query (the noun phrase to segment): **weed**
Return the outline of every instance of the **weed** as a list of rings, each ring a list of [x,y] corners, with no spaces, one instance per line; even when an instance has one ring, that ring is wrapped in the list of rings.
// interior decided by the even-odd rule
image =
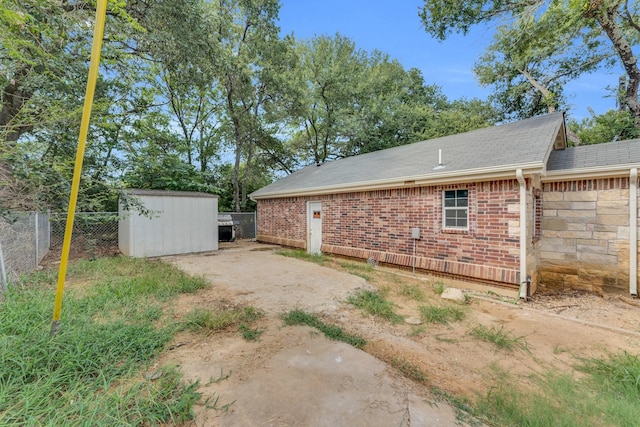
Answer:
[[[444,337],[440,335],[435,335],[435,339],[438,341],[449,343],[453,344],[458,343],[458,340],[454,338],[446,337]]]
[[[416,337],[422,335],[425,331],[426,333],[426,326],[422,325],[415,325],[413,326],[412,326],[410,331],[408,334],[409,337]]]
[[[215,394],[209,397],[205,400],[204,405],[207,409],[211,409],[225,413],[227,413],[233,404],[235,404],[235,400],[226,404],[219,406],[219,402],[220,396]]]
[[[324,265],[330,258],[328,256],[321,254],[311,254],[303,250],[282,249],[275,252],[278,254],[284,256],[312,262],[320,265]]]
[[[231,370],[230,372],[226,374],[225,375],[223,370],[221,367],[220,371],[220,375],[216,378],[210,377],[209,382],[204,385],[208,386],[212,384],[219,384],[223,381],[229,378],[232,372]]]
[[[70,264],[68,279],[74,283],[83,283],[82,287],[70,287],[65,298],[62,327],[54,337],[49,336],[51,297],[49,278],[40,271],[33,281],[29,275],[22,278],[22,283],[5,293],[0,318],[0,408],[2,425],[55,425],[76,424],[83,420],[94,425],[155,425],[182,424],[193,418],[192,406],[200,399],[197,383],[183,383],[180,372],[174,368],[163,368],[150,378],[139,375],[156,358],[174,336],[176,329],[162,308],[162,303],[168,296],[206,286],[202,279],[192,278],[163,262],[116,257]]]
[[[468,332],[470,336],[492,343],[497,347],[511,352],[514,349],[518,349],[524,351],[529,351],[527,342],[524,336],[519,336],[515,337],[504,331],[504,327],[501,325],[499,329],[494,326],[488,327],[481,325],[477,325]]]
[[[182,321],[179,330],[204,331],[211,333],[225,330],[233,326],[244,324],[250,324],[260,318],[263,314],[258,310],[250,306],[248,307],[231,307],[213,311],[209,309],[195,309],[188,313]]]
[[[570,374],[560,374],[550,371],[530,378],[540,391],[535,392],[523,391],[518,388],[518,382],[509,377],[501,379],[491,391],[478,402],[475,412],[490,425],[522,425],[538,427],[551,426],[613,425],[618,426],[637,425],[640,413],[637,376],[634,385],[633,374],[627,377],[627,373],[638,372],[638,357],[623,353],[604,359],[585,359],[578,368],[585,373],[585,377],[577,378]]]
[[[435,294],[440,295],[443,293],[446,288],[446,287],[445,283],[441,281],[436,281],[438,282],[433,283],[432,287]]]
[[[393,358],[389,360],[390,364],[402,372],[406,377],[418,382],[426,383],[427,379],[427,376],[425,372],[417,366],[403,359],[397,358]]]
[[[338,262],[338,265],[343,269],[349,273],[355,275],[364,279],[370,282],[373,282],[373,276],[367,273],[371,273],[374,269],[371,265],[362,263],[348,262]]]
[[[294,310],[287,313],[282,317],[286,325],[306,325],[317,329],[321,332],[328,338],[333,340],[345,342],[357,348],[362,348],[366,343],[365,339],[357,335],[345,333],[341,328],[327,324],[322,321],[316,316],[300,310]]]
[[[458,307],[450,306],[444,306],[422,305],[419,309],[422,320],[429,323],[437,323],[446,324],[452,321],[459,321],[463,319],[465,315],[464,311]]]
[[[239,329],[244,339],[248,341],[258,341],[260,337],[265,331],[265,329],[255,328],[251,328],[245,324],[244,323],[239,326]]]
[[[400,294],[412,300],[419,301],[425,301],[425,295],[423,289],[418,285],[410,285],[406,284],[400,289]]]
[[[557,355],[567,351],[567,349],[556,344],[555,346],[554,344],[553,353],[555,355]]]
[[[392,323],[399,323],[403,321],[403,317],[395,313],[394,308],[394,304],[390,301],[386,300],[381,294],[374,291],[366,290],[362,290],[355,294],[348,297],[347,302],[363,310],[368,314],[386,319]]]

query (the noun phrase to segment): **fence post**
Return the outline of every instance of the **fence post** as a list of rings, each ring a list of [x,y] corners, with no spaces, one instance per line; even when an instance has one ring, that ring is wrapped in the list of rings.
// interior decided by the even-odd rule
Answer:
[[[7,281],[6,271],[4,261],[4,257],[2,249],[2,245],[0,241],[0,292],[6,292],[8,288]]]
[[[39,223],[38,212],[35,212],[34,216],[35,232],[35,250],[34,257],[35,255],[34,263],[34,267],[38,267],[39,253]]]
[[[255,211],[253,212],[254,220],[254,239],[257,240],[258,233],[257,222],[257,211]]]

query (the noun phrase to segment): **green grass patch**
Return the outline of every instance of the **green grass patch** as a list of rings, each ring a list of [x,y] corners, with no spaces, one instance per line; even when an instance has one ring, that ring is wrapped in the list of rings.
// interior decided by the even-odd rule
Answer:
[[[253,329],[249,326],[257,320],[264,316],[262,312],[251,306],[246,307],[229,307],[217,310],[207,309],[195,309],[188,313],[181,321],[180,330],[188,330],[197,332],[214,333],[237,327],[243,337],[248,340],[256,341],[264,331],[263,329]]]
[[[316,329],[323,333],[326,337],[332,340],[341,341],[349,344],[357,348],[362,348],[366,343],[365,339],[357,335],[345,333],[342,329],[336,326],[326,324],[316,316],[305,312],[301,310],[294,310],[287,313],[283,316],[283,320],[286,325],[306,325]]]
[[[400,290],[400,295],[408,298],[412,300],[421,302],[425,300],[425,294],[423,288],[418,285],[412,285],[404,284]]]
[[[425,383],[427,382],[427,376],[425,372],[417,366],[403,359],[397,358],[393,358],[388,361],[390,365],[391,365],[400,370],[404,376],[418,382]]]
[[[433,283],[432,288],[435,294],[439,295],[443,295],[442,294],[446,288],[446,287],[445,283],[441,281],[436,281],[438,282]]]
[[[640,418],[640,395],[638,377],[639,369],[638,356],[624,353],[601,359],[590,359],[582,361],[578,368],[586,375],[579,378],[571,375],[548,372],[530,379],[539,387],[537,392],[518,390],[519,381],[509,377],[502,379],[479,403],[475,409],[475,414],[490,425],[529,426],[537,427],[550,426],[635,426]]]
[[[4,294],[0,314],[0,425],[143,425],[180,424],[193,418],[192,406],[200,399],[196,383],[185,384],[177,369],[163,369],[162,375],[154,380],[148,379],[142,374],[174,336],[177,329],[172,319],[163,309],[164,302],[174,295],[203,288],[207,284],[203,279],[190,277],[164,262],[116,257],[74,263],[70,265],[60,327],[56,336],[49,336],[55,294],[53,283],[55,274],[39,272],[25,277]]]
[[[303,250],[287,249],[281,249],[276,251],[277,254],[284,256],[298,259],[315,263],[320,265],[324,265],[330,258],[323,254],[311,254]]]
[[[502,349],[507,351],[511,351],[515,349],[523,351],[529,351],[527,342],[525,336],[514,336],[505,331],[502,325],[498,329],[494,326],[488,327],[481,325],[477,325],[468,332],[468,334],[478,339],[494,344],[497,348]]]
[[[430,323],[437,323],[446,324],[455,321],[460,321],[464,319],[465,313],[461,308],[452,306],[445,306],[423,305],[419,307],[421,320]]]
[[[341,261],[342,262],[338,262],[338,265],[347,272],[362,278],[373,283],[374,279],[371,274],[367,274],[374,271],[374,267],[367,263],[361,263]]]
[[[355,294],[348,297],[347,302],[361,309],[371,315],[385,319],[393,323],[400,323],[404,321],[403,317],[395,313],[394,308],[394,304],[379,293],[371,290],[362,290]]]

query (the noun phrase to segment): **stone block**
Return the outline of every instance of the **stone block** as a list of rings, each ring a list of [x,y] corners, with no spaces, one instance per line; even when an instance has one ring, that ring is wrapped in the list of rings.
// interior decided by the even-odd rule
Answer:
[[[609,266],[617,266],[618,261],[618,257],[614,255],[603,254],[585,253],[580,253],[578,259],[583,262],[588,262],[588,263],[596,265],[600,267]]]
[[[571,209],[572,202],[566,202],[562,201],[554,202],[546,201],[546,199],[543,203],[543,208],[546,212],[547,209],[555,209],[553,210],[562,209]],[[579,202],[574,202],[577,203]],[[589,202],[592,203],[594,202]]]
[[[570,204],[569,209],[578,210],[592,210],[596,208],[596,202],[590,202],[574,201],[572,202],[564,202]],[[599,202],[598,205],[599,207]]]
[[[628,190],[600,190],[598,196],[598,201],[609,200],[614,200],[612,201],[624,199],[628,200]]]
[[[541,245],[541,250],[547,252],[573,253],[576,253],[576,246],[569,246],[562,244],[549,244],[545,242],[544,241]]]
[[[558,232],[558,236],[556,237],[561,237],[567,239],[589,239],[593,237],[593,232],[589,231],[570,231],[566,230],[568,231],[562,231]]]
[[[608,251],[607,247],[590,245],[580,245],[580,244],[576,246],[577,253],[578,252],[582,254],[587,253],[606,254],[609,252]]]
[[[629,206],[628,201],[629,200],[600,200],[595,204],[597,205],[597,209],[604,208],[620,208],[627,207]]]
[[[602,215],[598,214],[597,219],[597,224],[608,225],[629,226],[629,219],[628,215]]]
[[[548,202],[552,202],[563,201],[564,199],[564,192],[544,192],[542,198],[543,196],[543,204],[545,204]]]
[[[574,261],[578,259],[576,253],[565,253],[563,257],[564,260],[567,261]]]
[[[607,247],[608,245],[606,240],[596,239],[577,239],[576,244],[579,245],[599,246],[603,247]]]
[[[586,231],[587,229],[587,224],[585,223],[568,223],[567,226],[567,230],[572,231]]]
[[[594,232],[593,234],[593,238],[596,239],[606,241],[612,240],[617,238],[617,232]]]
[[[598,207],[597,212],[598,215],[602,214],[609,215],[624,215],[628,216],[629,214],[629,210],[628,206],[624,206],[622,207],[604,207],[602,208]]]
[[[548,218],[542,217],[542,230],[549,230],[562,231],[567,230],[567,220],[562,218]]]
[[[618,226],[617,239],[628,240],[630,236],[630,227],[626,227],[620,226],[619,228]]]
[[[557,215],[557,210],[553,209],[545,209],[544,208],[542,217],[556,217]]]
[[[617,233],[618,229],[618,225],[611,225],[595,224],[593,230],[599,232],[613,232]]]
[[[594,202],[598,200],[598,191],[577,191],[575,192],[565,192],[563,200],[566,201],[590,202]]]
[[[569,209],[567,210],[557,210],[557,216],[560,217],[565,218],[571,221],[574,218],[595,218],[596,214],[595,210],[573,210]]]
[[[520,204],[518,203],[509,203],[511,204],[507,204],[507,212],[510,213],[519,213],[520,209]]]
[[[540,254],[540,258],[544,260],[549,260],[554,261],[552,260],[559,261],[564,260],[564,253],[551,251],[547,251],[541,250]]]
[[[460,289],[448,287],[442,292],[441,297],[443,299],[456,302],[461,304],[465,304],[465,300],[464,293]]]

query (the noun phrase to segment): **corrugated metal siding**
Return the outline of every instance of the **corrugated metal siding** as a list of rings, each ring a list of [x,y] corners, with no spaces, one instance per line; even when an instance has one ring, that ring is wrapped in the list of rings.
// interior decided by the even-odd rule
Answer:
[[[199,194],[195,197],[185,197],[184,193],[177,197],[171,194],[155,193],[153,194],[136,194],[142,204],[154,213],[150,218],[133,213],[120,220],[119,243],[121,252],[126,255],[136,257],[147,257],[209,251],[218,249],[217,205],[217,196],[203,197]]]

